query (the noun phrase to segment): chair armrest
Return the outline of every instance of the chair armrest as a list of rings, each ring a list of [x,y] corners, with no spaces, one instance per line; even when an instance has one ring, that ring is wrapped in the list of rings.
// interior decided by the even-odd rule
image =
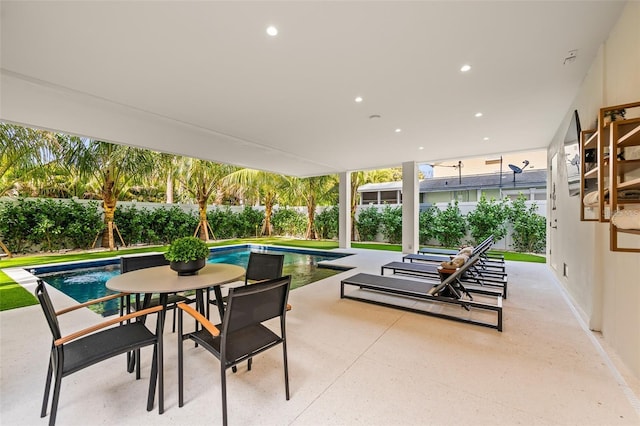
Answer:
[[[185,312],[191,316],[205,328],[210,333],[214,336],[219,336],[220,332],[209,320],[200,313],[190,306],[182,302],[176,305]]]
[[[110,326],[116,324],[138,317],[161,311],[163,306],[157,306],[125,315],[116,317],[109,320],[84,329],[78,331],[66,336],[60,338],[54,341],[54,346],[59,346],[81,337]]]
[[[99,303],[129,295],[131,293],[119,293],[92,300],[66,308],[56,311],[56,316],[57,316],[85,307],[89,306],[93,304]]]

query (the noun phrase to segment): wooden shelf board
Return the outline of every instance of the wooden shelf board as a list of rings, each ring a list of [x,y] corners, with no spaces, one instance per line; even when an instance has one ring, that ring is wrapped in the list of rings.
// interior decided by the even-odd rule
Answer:
[[[627,125],[636,127],[629,131],[619,138],[617,145],[620,149],[628,146],[632,146],[640,144],[640,119],[632,119],[630,123],[619,124],[618,127],[622,127]]]
[[[640,107],[640,102],[631,102],[631,103],[609,106],[602,108],[603,111],[607,111],[624,109]]]
[[[626,233],[631,234],[640,235],[640,230],[630,229],[620,229],[616,227],[615,226],[615,231],[622,233]]]
[[[640,178],[636,178],[636,179],[631,180],[618,184],[617,188],[618,190],[631,189],[640,189]]]
[[[598,134],[594,129],[593,131],[593,135],[588,138],[584,144],[584,149],[593,149],[597,148],[597,138]],[[586,132],[590,132],[592,131],[588,131]]]
[[[617,163],[618,172],[621,173],[627,173],[635,170],[640,169],[640,159],[634,159],[632,160],[618,160]]]
[[[598,167],[596,167],[594,168],[588,172],[587,171],[584,175],[584,178],[587,179],[597,178],[598,176]]]

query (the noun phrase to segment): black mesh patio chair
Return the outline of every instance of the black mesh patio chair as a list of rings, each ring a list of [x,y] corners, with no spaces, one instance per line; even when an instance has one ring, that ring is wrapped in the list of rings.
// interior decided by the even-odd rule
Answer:
[[[251,252],[249,258],[248,264],[245,277],[245,285],[259,281],[273,279],[282,277],[282,274],[284,262],[284,254],[271,254],[255,252]]]
[[[280,254],[271,254],[256,252],[250,252],[244,283],[245,286],[251,283],[282,277],[284,261],[284,255]],[[214,299],[211,299],[209,289],[207,292],[207,299],[209,303],[217,305],[219,302]],[[207,307],[207,318],[210,318],[209,313],[209,307]]]
[[[179,407],[184,405],[183,383],[184,379],[183,368],[184,364],[183,341],[189,339],[194,341],[219,359],[221,372],[222,408],[223,424],[227,425],[226,382],[226,370],[267,350],[281,344],[283,349],[285,389],[286,400],[289,400],[289,389],[285,321],[287,309],[287,301],[291,277],[287,276],[247,286],[230,289],[222,324],[214,325],[201,314],[191,307],[182,303],[177,305],[180,309],[178,320],[178,359]],[[183,333],[183,312],[192,316],[203,327],[191,333]],[[280,335],[263,325],[265,321],[280,317]]]
[[[250,253],[244,281],[245,286],[254,283],[266,280],[278,278],[282,277],[284,261],[284,254],[272,254],[256,252],[250,252]],[[217,301],[209,299],[210,303],[217,304]],[[252,360],[251,357],[248,361],[250,369]],[[232,370],[236,372],[237,368],[234,366]],[[287,305],[289,311],[291,309],[290,305]],[[208,314],[207,312],[207,318],[210,318]]]
[[[147,410],[152,411],[157,382],[158,386],[158,398],[159,414],[163,413],[163,384],[162,315],[157,315],[156,333],[151,332],[139,319],[162,310],[161,305],[110,319],[98,324],[62,337],[57,316],[97,303],[121,297],[122,293],[116,294],[55,311],[43,280],[38,280],[36,293],[53,337],[41,413],[41,417],[46,417],[52,378],[54,378],[53,392],[49,422],[50,426],[55,424],[62,378],[100,362],[121,354],[135,351],[140,360],[140,348],[153,345],[154,349],[148,390]],[[140,363],[137,362],[136,379],[140,378]]]
[[[169,265],[170,262],[164,257],[164,254],[148,254],[139,256],[121,256],[120,261],[121,274],[141,269],[159,266]],[[190,298],[183,294],[176,293],[168,294],[167,307],[168,310],[173,310],[172,332],[175,332],[176,324],[176,314],[175,310],[177,302],[195,303],[194,299]],[[158,306],[160,300],[156,297],[146,301],[146,304],[141,303],[139,299],[139,295],[135,295],[135,303],[130,306],[130,299],[125,300],[127,303],[121,303],[121,316],[126,305],[128,310],[132,307],[137,310],[141,309],[144,304],[146,307]]]

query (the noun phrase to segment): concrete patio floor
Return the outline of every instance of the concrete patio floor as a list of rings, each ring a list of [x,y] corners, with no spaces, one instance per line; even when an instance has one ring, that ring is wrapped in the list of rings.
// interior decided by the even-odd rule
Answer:
[[[287,328],[291,400],[285,401],[281,349],[270,350],[254,359],[252,371],[241,365],[237,374],[227,371],[229,423],[233,425],[448,425],[452,424],[473,425],[640,425],[639,383],[602,344],[597,333],[588,332],[546,264],[508,262],[509,298],[504,301],[504,332],[339,298],[341,279],[357,272],[379,273],[379,265],[402,258],[399,253],[352,249],[355,254],[340,261],[358,268],[292,291],[289,300],[294,309],[287,316]],[[114,358],[63,379],[57,425],[192,425],[221,423],[219,362],[204,350],[185,344],[185,406],[177,407],[177,339],[168,326],[165,335],[165,414],[145,411],[151,351],[143,351],[142,379],[137,381],[125,371],[124,357]],[[39,417],[51,338],[39,305],[0,313],[0,424],[5,425],[46,425],[49,419]],[[98,322],[102,319],[85,308],[62,320],[63,334]],[[58,292],[54,299],[57,309],[72,302]],[[25,285],[32,291],[33,279]]]

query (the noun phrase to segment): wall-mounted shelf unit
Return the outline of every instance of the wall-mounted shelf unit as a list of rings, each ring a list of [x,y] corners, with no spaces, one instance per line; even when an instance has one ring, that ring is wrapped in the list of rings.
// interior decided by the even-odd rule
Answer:
[[[611,155],[608,182],[610,182],[609,200],[610,210],[614,216],[610,226],[610,250],[615,251],[640,252],[640,238],[635,237],[640,235],[640,102],[612,107],[607,109],[625,109],[628,115],[634,115],[634,118],[613,121],[607,125],[609,137],[609,151]],[[625,234],[634,235],[630,240],[621,241],[626,238]]]
[[[589,206],[585,202],[585,196],[590,193],[597,191],[598,185],[597,139],[598,133],[596,129],[590,129],[581,131],[580,140],[580,151],[582,167],[580,168],[581,176],[581,190],[580,194],[581,202],[581,212],[580,221],[598,221],[597,211],[592,202]]]
[[[581,181],[581,221],[589,221],[610,222],[610,250],[615,251],[640,252],[640,187],[640,102],[605,107],[600,109],[596,129],[582,131],[580,135]]]

